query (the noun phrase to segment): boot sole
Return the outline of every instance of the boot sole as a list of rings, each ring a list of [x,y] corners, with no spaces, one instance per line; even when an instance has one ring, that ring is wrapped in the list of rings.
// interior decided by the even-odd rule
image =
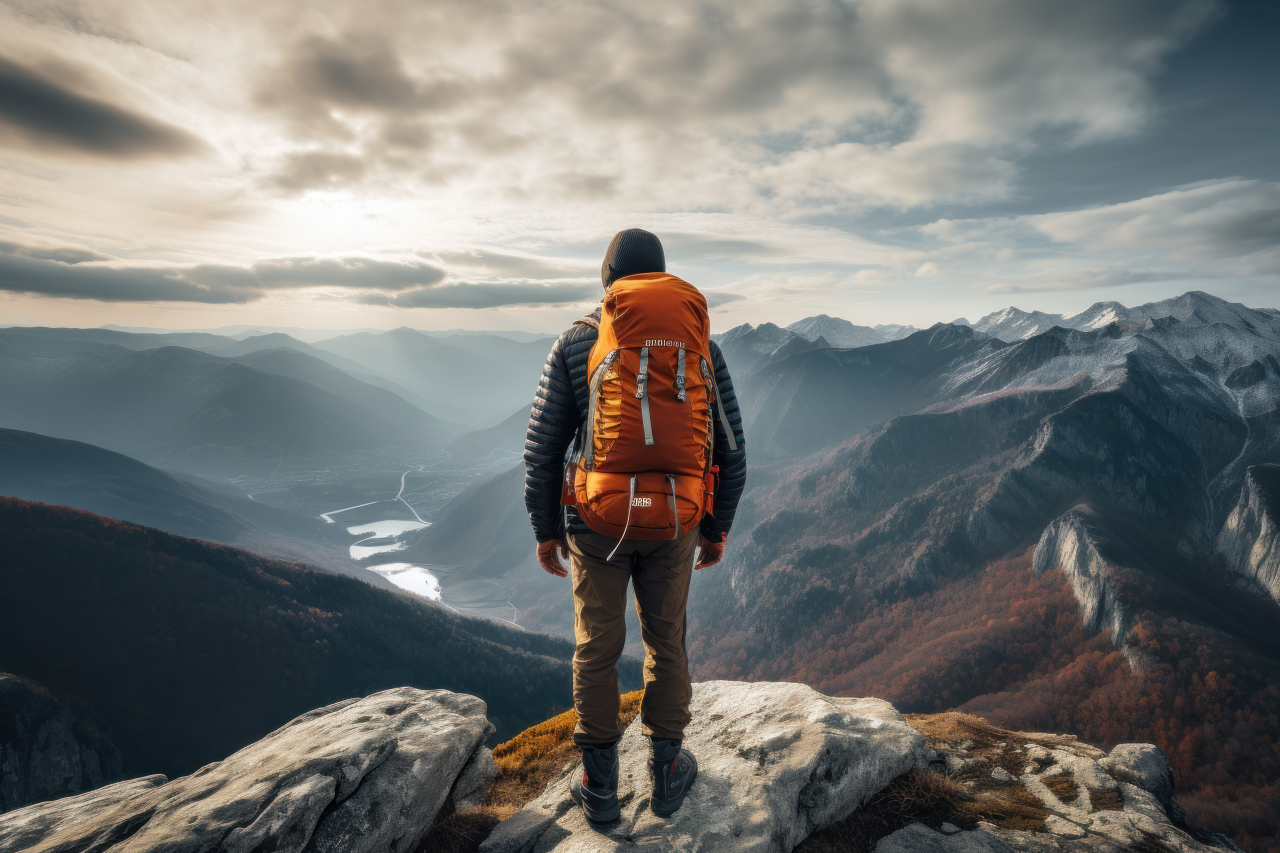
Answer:
[[[698,773],[698,769],[695,761],[692,775],[688,784],[677,798],[673,801],[667,801],[659,805],[658,801],[651,799],[650,806],[652,812],[656,815],[664,818],[672,816],[682,805],[685,798],[692,786],[696,781]]]

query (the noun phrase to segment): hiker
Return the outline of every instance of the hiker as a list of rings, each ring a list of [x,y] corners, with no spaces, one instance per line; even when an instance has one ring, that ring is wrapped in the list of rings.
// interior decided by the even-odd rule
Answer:
[[[745,481],[746,459],[739,409],[725,360],[710,336],[705,298],[694,286],[666,272],[665,254],[657,236],[635,227],[618,233],[609,244],[601,270],[605,293],[602,305],[558,337],[546,362],[533,405],[525,446],[525,499],[536,537],[538,562],[550,575],[567,577],[561,556],[571,563],[575,613],[574,702],[578,717],[573,739],[582,752],[583,774],[574,785],[574,796],[590,819],[599,823],[617,819],[619,697],[616,666],[624,647],[627,584],[632,583],[645,653],[641,724],[651,743],[652,810],[663,818],[676,812],[697,775],[696,759],[681,743],[690,718],[691,687],[686,647],[686,605],[692,571],[718,564]]]

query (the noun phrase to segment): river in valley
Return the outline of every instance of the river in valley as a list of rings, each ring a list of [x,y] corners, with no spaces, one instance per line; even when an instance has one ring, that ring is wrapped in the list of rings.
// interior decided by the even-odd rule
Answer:
[[[402,534],[430,526],[404,498],[406,472],[401,477],[400,492],[392,499],[367,503],[329,511],[319,516],[328,524],[341,524],[335,517],[350,512],[355,517],[375,516],[374,520],[364,520],[346,526],[347,533],[361,538],[348,547],[351,560],[359,562],[376,554],[403,550],[407,544],[395,539]],[[364,566],[369,570],[381,575],[398,587],[436,601],[441,601],[441,586],[438,578],[425,567],[414,564],[398,562]],[[380,511],[391,511],[404,516],[406,508],[413,518],[376,518]]]
[[[456,612],[517,624],[518,610],[510,601],[510,591],[506,584],[496,579],[450,578],[459,567],[422,564],[398,560],[396,553],[410,547],[403,539],[406,534],[431,526],[405,497],[418,497],[406,485],[406,478],[419,469],[411,469],[399,475],[399,490],[394,496],[371,500],[317,513],[333,533],[329,540],[347,548],[350,559],[362,568],[380,575],[396,587],[431,600]]]

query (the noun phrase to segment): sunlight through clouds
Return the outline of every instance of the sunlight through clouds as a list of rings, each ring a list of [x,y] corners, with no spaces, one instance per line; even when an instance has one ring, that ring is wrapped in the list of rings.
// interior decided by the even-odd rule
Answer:
[[[0,242],[96,255],[88,265],[32,256],[28,249],[3,253],[7,306],[49,317],[40,299],[237,304],[249,316],[275,299],[263,272],[308,257],[350,267],[338,279],[288,282],[290,311],[309,293],[322,311],[350,310],[365,323],[396,325],[395,311],[484,326],[511,317],[464,317],[519,305],[557,326],[593,302],[602,245],[616,229],[642,224],[667,239],[674,268],[717,293],[717,324],[750,317],[757,305],[806,293],[794,309],[870,310],[923,322],[923,300],[947,312],[967,299],[1020,288],[1068,293],[1211,275],[1254,288],[1275,275],[1274,185],[1247,179],[1172,190],[1159,186],[1126,204],[1008,216],[963,214],[1026,199],[1029,157],[1140,138],[1160,110],[1156,81],[1182,48],[1221,19],[1224,7],[1209,0],[1090,0],[1080,3],[915,0],[598,3],[436,2],[139,4],[16,2],[0,8],[0,158],[7,188],[0,202]],[[387,283],[387,269],[417,270],[412,288]],[[1160,254],[1178,267],[1158,275]]]

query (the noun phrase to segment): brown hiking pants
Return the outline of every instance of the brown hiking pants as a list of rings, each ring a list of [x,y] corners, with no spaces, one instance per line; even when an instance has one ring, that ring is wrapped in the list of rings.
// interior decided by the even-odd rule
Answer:
[[[592,533],[569,537],[575,607],[576,650],[573,663],[573,696],[579,719],[573,737],[579,746],[603,745],[615,741],[621,734],[618,728],[619,696],[616,666],[625,645],[625,613],[628,581],[633,585],[645,654],[644,671],[645,690],[640,711],[644,734],[678,741],[690,719],[691,684],[685,646],[686,605],[698,533],[696,529],[678,541],[624,541],[611,562],[606,559],[618,540]]]

